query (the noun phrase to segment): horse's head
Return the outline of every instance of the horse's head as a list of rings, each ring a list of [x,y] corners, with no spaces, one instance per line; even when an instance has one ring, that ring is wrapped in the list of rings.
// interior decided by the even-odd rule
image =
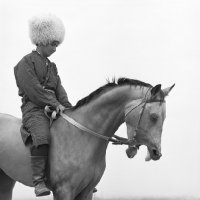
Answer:
[[[148,90],[144,98],[144,99],[135,100],[128,104],[125,111],[125,122],[126,120],[128,138],[131,144],[132,143],[126,151],[128,158],[132,158],[135,156],[140,145],[146,145],[148,150],[146,161],[153,160],[158,160],[162,156],[161,151],[161,138],[163,125],[166,115],[166,109],[165,98],[169,93],[174,86],[174,85],[161,91],[161,85],[158,85]]]

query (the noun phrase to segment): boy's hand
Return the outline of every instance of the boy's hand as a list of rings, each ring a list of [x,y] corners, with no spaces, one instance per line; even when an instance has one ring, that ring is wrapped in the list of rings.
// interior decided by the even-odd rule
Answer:
[[[60,105],[56,107],[56,111],[57,113],[62,112],[66,109],[65,107],[60,104]]]

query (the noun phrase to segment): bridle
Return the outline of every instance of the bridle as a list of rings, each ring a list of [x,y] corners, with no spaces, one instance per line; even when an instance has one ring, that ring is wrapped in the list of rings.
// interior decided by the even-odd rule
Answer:
[[[165,100],[161,101],[162,100],[152,99],[148,99],[148,97],[147,96],[151,88],[149,88],[145,95],[145,96],[142,100],[138,105],[134,106],[126,113],[125,114],[125,118],[135,109],[140,106],[140,105],[144,103],[145,104],[141,107],[143,108],[138,120],[137,124],[134,131],[135,132],[134,136],[136,136],[139,129],[140,124],[145,108],[147,103],[159,102],[162,103],[160,102],[165,102]],[[129,147],[134,147],[138,145],[140,145],[136,140],[134,137],[130,139],[128,139]]]
[[[140,124],[141,120],[142,117],[147,103],[151,101],[149,100],[147,100],[147,95],[151,88],[149,88],[146,93],[144,98],[142,100],[138,105],[134,106],[127,112],[125,112],[125,118],[135,109],[140,106],[140,105],[144,103],[145,104],[141,107],[143,108],[138,120],[137,124],[134,131],[136,133],[134,134],[136,137],[137,133],[137,132],[139,128],[138,128]],[[130,139],[128,139],[129,147],[135,147],[138,143],[134,137]]]

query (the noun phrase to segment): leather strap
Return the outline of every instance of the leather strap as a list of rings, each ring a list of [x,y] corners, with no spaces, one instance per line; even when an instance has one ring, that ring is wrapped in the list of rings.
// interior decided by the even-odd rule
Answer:
[[[91,130],[90,130],[77,122],[76,121],[65,114],[61,112],[60,111],[60,115],[66,120],[81,130],[85,132],[87,132],[98,137],[108,141],[112,141],[113,140],[109,140],[112,138],[105,136],[101,135]]]

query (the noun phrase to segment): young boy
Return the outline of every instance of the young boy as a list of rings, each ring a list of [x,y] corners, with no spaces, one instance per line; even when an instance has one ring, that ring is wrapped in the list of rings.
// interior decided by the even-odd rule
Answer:
[[[45,185],[45,169],[47,162],[50,134],[50,127],[49,120],[44,113],[44,109],[46,105],[50,106],[58,112],[68,108],[72,107],[71,103],[69,102],[67,94],[61,83],[60,78],[58,74],[56,65],[48,59],[55,52],[57,47],[63,42],[65,34],[65,29],[61,20],[52,14],[48,14],[46,15],[41,15],[35,16],[29,20],[29,32],[32,43],[36,45],[36,49],[22,58],[14,68],[14,72],[18,89],[18,93],[22,98],[22,104],[21,108],[22,112],[22,121],[23,127],[27,132],[29,134],[22,134],[22,137],[25,144],[30,135],[32,141],[32,145],[30,149],[31,156],[32,178],[36,196],[50,195],[50,190]]]

